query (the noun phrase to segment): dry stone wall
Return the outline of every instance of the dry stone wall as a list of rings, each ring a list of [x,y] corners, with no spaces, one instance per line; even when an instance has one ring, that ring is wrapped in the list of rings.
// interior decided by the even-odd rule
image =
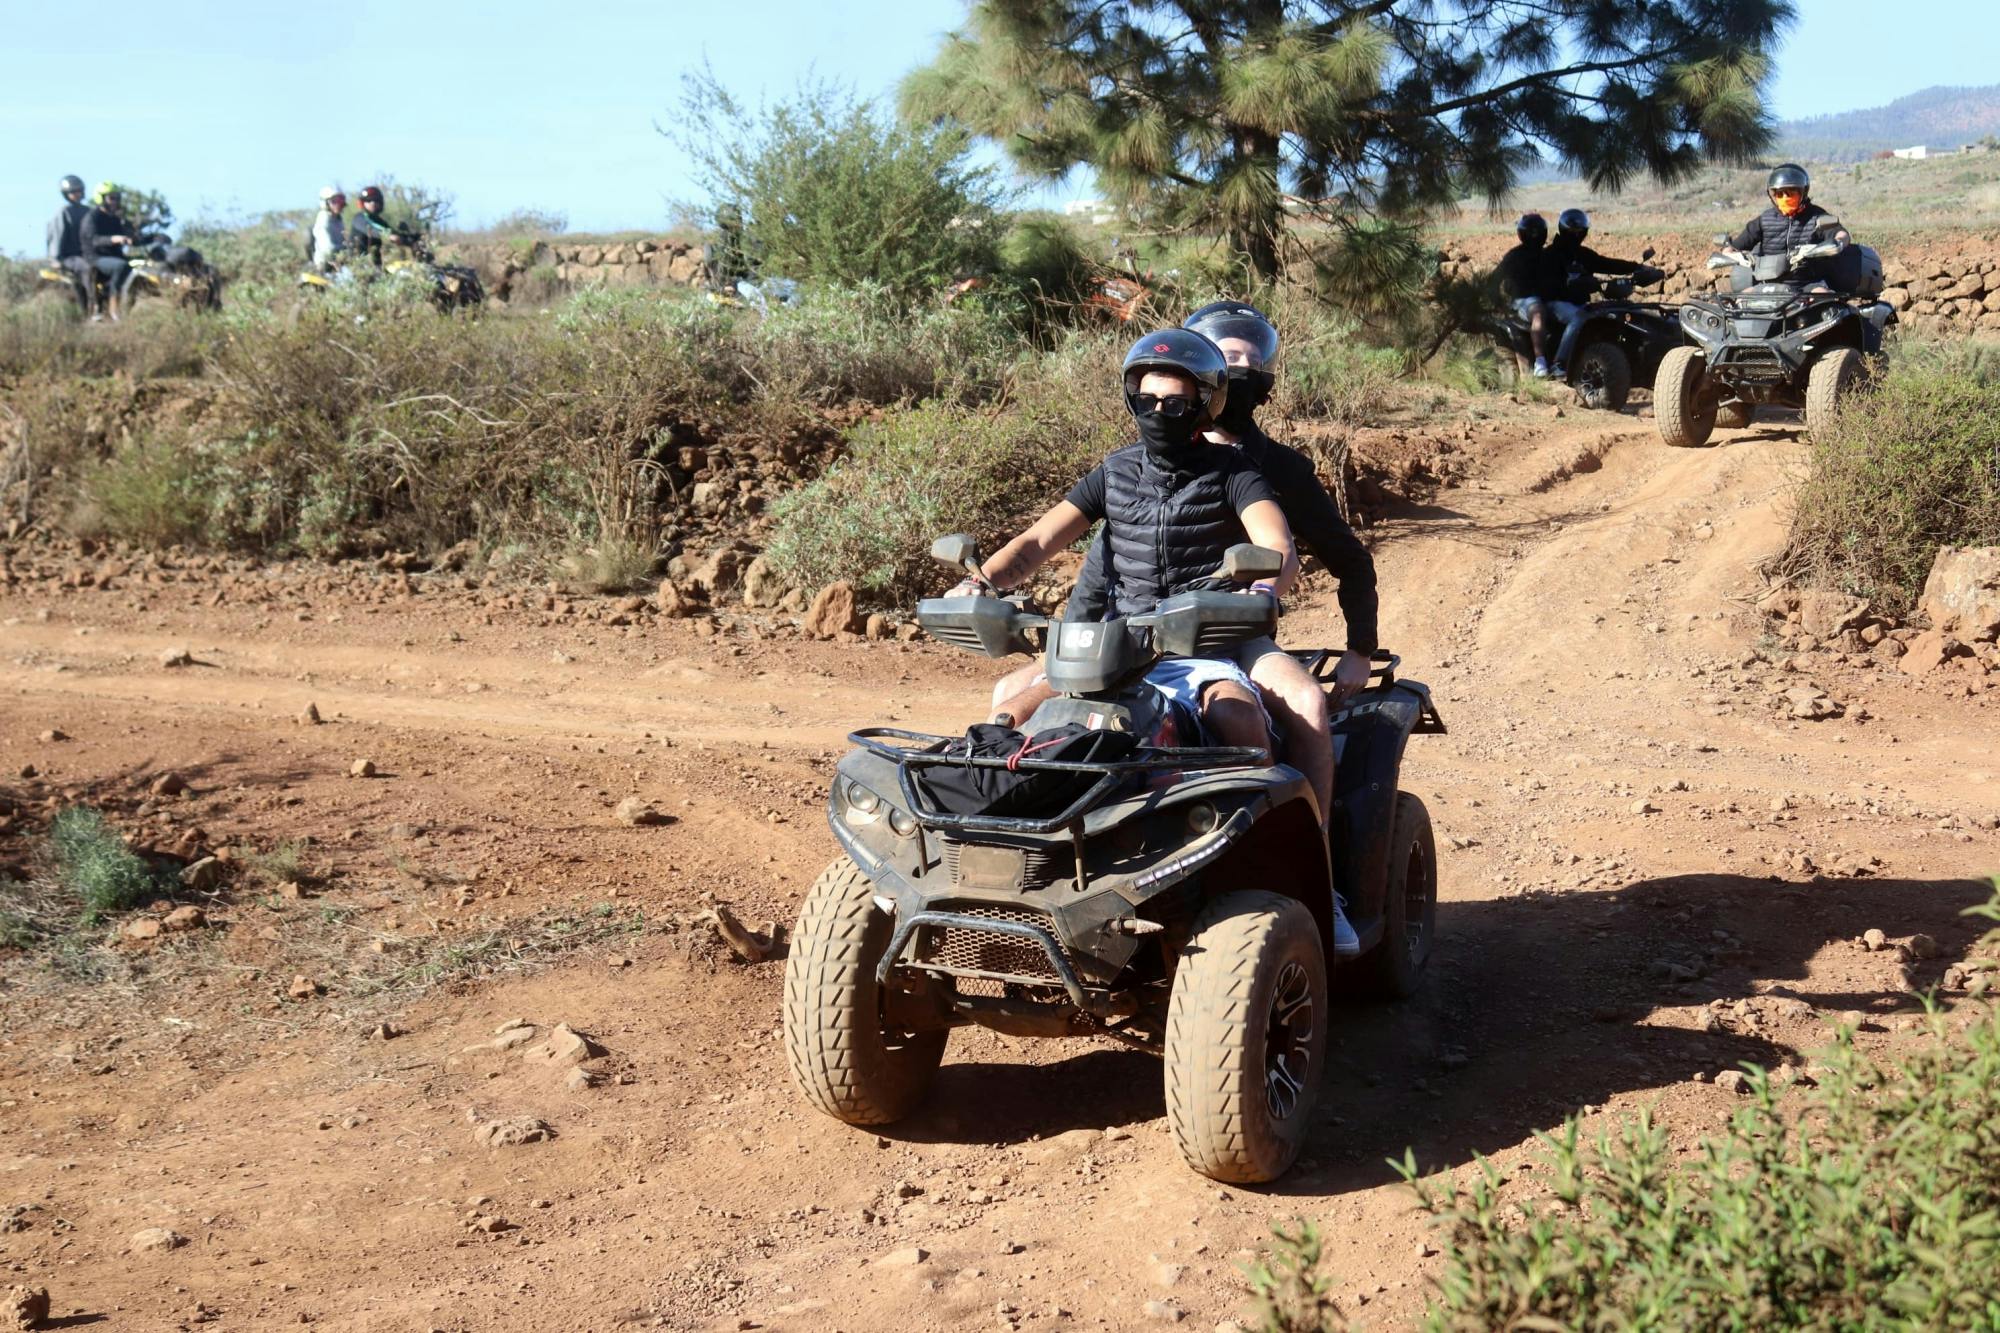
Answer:
[[[572,289],[589,285],[624,287],[652,285],[693,285],[700,280],[702,260],[700,245],[664,237],[600,242],[557,239],[529,242],[468,244],[457,248],[453,258],[476,267],[489,294],[505,299],[529,285]]]

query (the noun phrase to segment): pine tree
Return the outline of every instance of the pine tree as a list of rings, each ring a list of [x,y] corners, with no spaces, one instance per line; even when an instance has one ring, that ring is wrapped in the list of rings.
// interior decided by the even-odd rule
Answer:
[[[1293,255],[1284,221],[1288,212],[1324,220],[1363,262],[1396,251],[1396,230],[1472,194],[1499,206],[1519,171],[1550,156],[1600,189],[1616,189],[1641,172],[1670,183],[1713,161],[1740,162],[1767,145],[1772,129],[1760,95],[1775,34],[1793,17],[1791,0],[971,0],[967,22],[902,88],[902,111],[916,120],[951,120],[1002,143],[1019,168],[1053,179],[1080,165],[1093,169],[1105,194],[1164,228],[1222,234],[1259,278],[1273,278]]]

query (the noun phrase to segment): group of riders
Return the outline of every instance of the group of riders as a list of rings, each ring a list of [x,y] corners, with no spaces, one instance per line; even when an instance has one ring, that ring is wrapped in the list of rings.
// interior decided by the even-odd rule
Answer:
[[[1596,277],[1632,276],[1642,285],[1660,280],[1665,274],[1640,262],[1602,256],[1585,245],[1592,224],[1583,209],[1569,208],[1559,214],[1553,239],[1546,219],[1538,213],[1524,214],[1516,224],[1518,243],[1503,257],[1495,272],[1501,293],[1531,332],[1534,377],[1564,379],[1582,322],[1578,317]],[[1785,255],[1818,239],[1817,224],[1828,212],[1810,201],[1810,176],[1802,166],[1788,163],[1773,169],[1766,180],[1770,206],[1729,240],[1731,248],[1750,256]],[[1808,261],[1809,270],[1797,275],[1801,280],[1824,282],[1836,290],[1852,291],[1860,280],[1861,251],[1846,245],[1851,238],[1843,229],[1832,237],[1844,248],[1836,259]],[[1551,357],[1549,343],[1557,328],[1563,331]]]
[[[85,202],[85,183],[77,175],[66,175],[58,181],[63,204],[47,227],[47,258],[67,274],[83,315],[92,321],[119,320],[128,304],[135,271],[131,256],[134,249],[150,245],[161,246],[161,259],[172,267],[198,260],[189,247],[166,245],[161,238],[145,235],[139,222],[125,213],[125,190],[113,181],[102,181],[90,194],[90,202]]]
[[[381,186],[369,185],[358,193],[358,208],[351,223],[345,217],[348,201],[346,194],[335,186],[326,186],[319,193],[319,207],[309,232],[308,257],[313,272],[330,274],[356,258],[370,259],[380,269],[386,244],[414,247],[419,239],[416,233],[392,226],[383,216],[386,198]]]

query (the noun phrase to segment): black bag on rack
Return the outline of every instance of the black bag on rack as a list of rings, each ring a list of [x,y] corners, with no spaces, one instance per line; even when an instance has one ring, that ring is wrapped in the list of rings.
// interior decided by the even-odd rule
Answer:
[[[1138,746],[1131,733],[1089,729],[1079,724],[1067,724],[1029,738],[1017,729],[991,724],[977,724],[969,728],[965,737],[932,746],[924,753],[1014,761],[1005,767],[940,764],[913,766],[910,773],[921,795],[934,807],[953,814],[1007,817],[1049,816],[1069,806],[1099,780],[1102,774],[1017,767],[1022,759],[1073,762],[1115,762],[1130,758]]]

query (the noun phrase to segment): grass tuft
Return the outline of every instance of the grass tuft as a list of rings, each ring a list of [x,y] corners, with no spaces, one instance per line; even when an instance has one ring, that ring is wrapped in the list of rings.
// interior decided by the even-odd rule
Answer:
[[[80,926],[97,926],[105,917],[147,902],[170,889],[165,877],[127,847],[98,811],[85,807],[71,807],[56,814],[48,836],[58,882],[81,902]]]

